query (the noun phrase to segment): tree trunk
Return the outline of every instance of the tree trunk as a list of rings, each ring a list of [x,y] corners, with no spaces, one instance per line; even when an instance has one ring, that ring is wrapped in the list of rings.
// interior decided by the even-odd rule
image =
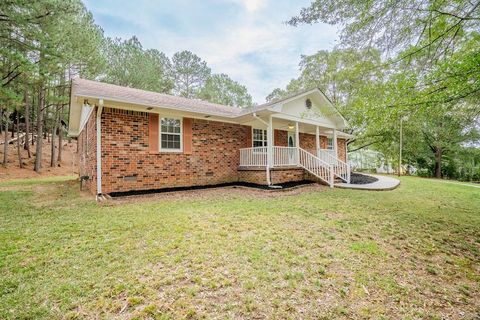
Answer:
[[[442,177],[441,167],[442,157],[442,148],[440,147],[436,147],[435,152],[435,177],[439,179],[443,178]]]
[[[0,135],[3,131],[3,108],[0,108]]]
[[[9,113],[6,111],[4,112],[5,118],[4,143],[4,152],[3,165],[6,166],[8,161],[8,127]]]
[[[61,166],[62,156],[62,151],[63,145],[62,147],[63,139],[63,127],[61,121],[63,113],[63,104],[60,109],[60,114],[58,118],[58,126],[59,130],[58,135],[58,156],[57,161],[59,166]]]
[[[23,168],[22,160],[21,155],[21,150],[20,131],[20,115],[19,110],[17,110],[16,114],[16,118],[17,136],[17,150],[19,163],[19,167],[22,168]]]
[[[57,129],[57,116],[58,112],[56,111],[55,111],[53,115],[53,124],[51,134],[51,153],[50,166],[52,167],[56,167],[57,164],[56,159],[57,161],[55,149],[56,144],[55,137]],[[55,109],[58,110],[58,106]]]
[[[41,171],[42,165],[42,153],[43,141],[42,137],[43,133],[43,109],[45,105],[45,89],[43,80],[39,87],[39,93],[37,107],[37,130],[36,153],[34,170],[38,173]]]
[[[25,109],[25,139],[24,148],[27,152],[28,156],[28,158],[31,158],[30,146],[29,141],[30,121],[30,114],[29,109],[30,111],[29,104],[28,87],[29,86],[25,85],[24,97]]]
[[[58,122],[57,126],[58,130],[58,159],[57,157],[58,166],[61,166],[62,156],[62,151],[63,145],[62,147],[63,140],[62,142],[63,136],[63,127],[61,121],[62,121],[64,105],[62,104],[61,104],[58,111]],[[64,97],[65,91],[65,76],[64,74],[61,78],[61,83],[60,96]]]

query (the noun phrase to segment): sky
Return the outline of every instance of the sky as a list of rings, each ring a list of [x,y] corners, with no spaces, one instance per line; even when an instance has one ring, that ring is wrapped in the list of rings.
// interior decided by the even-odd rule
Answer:
[[[85,5],[93,14],[96,23],[102,27],[106,36],[126,39],[136,35],[145,49],[155,48],[171,56],[176,52],[186,50],[192,51],[207,62],[213,73],[226,73],[234,80],[246,86],[256,103],[262,103],[270,92],[277,87],[283,88],[292,79],[299,75],[300,56],[313,54],[319,50],[332,49],[338,41],[337,27],[324,24],[306,25],[298,27],[287,26],[283,22],[299,12],[301,8],[309,5],[310,0],[133,0],[85,0]]]

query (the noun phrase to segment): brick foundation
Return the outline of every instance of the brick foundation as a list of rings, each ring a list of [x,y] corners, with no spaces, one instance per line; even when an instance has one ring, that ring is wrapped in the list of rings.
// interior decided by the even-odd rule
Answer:
[[[270,176],[272,184],[280,184],[288,182],[292,182],[305,180],[305,173],[303,169],[299,168],[275,168],[270,170]],[[238,171],[238,181],[243,182],[252,183],[262,185],[267,185],[266,168],[240,168]]]

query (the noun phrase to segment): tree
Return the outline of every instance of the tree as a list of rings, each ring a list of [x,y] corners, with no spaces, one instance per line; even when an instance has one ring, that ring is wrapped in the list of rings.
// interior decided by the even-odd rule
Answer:
[[[376,104],[366,104],[365,115],[369,121],[384,132],[383,139],[374,146],[390,153],[395,140],[396,132],[400,118],[409,117],[406,134],[411,134],[411,141],[416,141],[412,154],[429,154],[428,158],[434,158],[432,168],[435,177],[441,177],[443,156],[451,157],[461,153],[454,151],[477,137],[474,130],[464,129],[478,127],[480,88],[480,38],[478,32],[480,30],[479,1],[435,1],[419,0],[399,2],[383,1],[366,2],[349,0],[325,1],[315,0],[308,8],[304,8],[298,16],[292,18],[288,23],[294,26],[304,23],[322,22],[342,25],[341,46],[345,48],[377,48],[385,59],[373,67],[384,70],[384,81],[376,86]],[[419,148],[425,151],[420,153]]]
[[[189,51],[182,51],[174,54],[172,58],[172,71],[174,75],[174,93],[177,95],[188,98],[197,98],[201,89],[205,84],[211,73],[211,69],[208,67],[206,62],[196,55]]]
[[[146,90],[164,93],[169,93],[173,87],[173,81],[171,75],[171,62],[165,54],[154,49],[144,50],[139,40],[135,36],[125,41],[118,38],[115,39],[107,38],[104,43],[104,52],[107,63],[106,74],[104,80],[109,83]]]
[[[284,90],[277,88],[267,97],[268,101],[284,98],[290,95],[315,88],[321,89],[332,102],[349,121],[349,132],[356,135],[356,140],[349,140],[356,143],[356,148],[366,147],[383,138],[384,127],[373,122],[367,116],[370,106],[376,106],[380,98],[378,88],[384,81],[384,70],[374,67],[381,62],[380,53],[376,50],[365,50],[359,51],[351,49],[335,49],[331,51],[323,50],[309,56],[302,56],[300,64],[300,76],[296,79],[292,79]]]
[[[249,95],[246,87],[233,80],[225,74],[214,74],[208,78],[204,86],[199,93],[199,98],[215,103],[238,107],[249,107],[253,105],[252,97]]]
[[[7,101],[7,107],[18,108],[18,101],[24,101],[21,105],[26,108],[25,113],[28,119],[30,115],[27,109],[29,98],[37,97],[37,109],[35,113],[37,140],[35,166],[36,171],[41,170],[42,146],[42,137],[45,123],[49,124],[52,129],[56,124],[57,119],[48,119],[46,111],[54,105],[60,104],[64,105],[68,103],[68,95],[62,95],[52,96],[47,93],[62,91],[58,88],[67,86],[60,83],[67,72],[70,76],[75,69],[75,73],[87,77],[97,73],[100,67],[98,56],[99,41],[103,36],[100,28],[94,24],[92,16],[85,8],[81,0],[49,0],[27,1],[13,0],[0,3],[0,72],[2,77],[0,91],[0,97],[2,101]]]
[[[386,57],[392,57],[386,64],[395,65],[401,62],[406,62],[409,68],[414,68],[416,76],[422,77],[430,74],[431,69],[436,68],[439,64],[448,63],[451,56],[462,47],[464,42],[475,38],[476,48],[472,54],[478,56],[480,52],[479,37],[475,36],[480,28],[479,1],[460,0],[455,2],[438,0],[431,1],[421,0],[394,2],[385,0],[381,1],[330,0],[324,1],[316,0],[307,8],[302,9],[299,15],[292,18],[288,23],[293,26],[305,23],[323,22],[342,25],[341,44],[346,47],[355,48],[369,48],[374,47],[381,51]],[[443,76],[427,81],[418,81],[421,89],[430,89],[430,98],[435,99],[436,95],[435,87],[440,83],[446,84],[443,91],[451,93],[448,103],[461,100],[480,91],[480,69],[477,64],[464,72],[452,74],[448,76],[455,78],[457,83],[473,83],[469,91],[465,91],[458,95],[452,94],[457,91],[458,87],[450,87]],[[424,105],[430,101],[422,101]],[[472,57],[464,56],[465,60]]]
[[[70,80],[78,76],[88,79],[99,79],[112,83],[156,92],[171,93],[175,87],[175,94],[196,98],[210,76],[210,70],[199,57],[190,52],[186,51],[175,54],[175,67],[165,54],[155,49],[144,49],[139,40],[135,36],[127,40],[104,38],[102,29],[95,24],[91,13],[87,11],[81,0],[40,0],[34,1],[12,0],[0,2],[0,133],[5,127],[8,132],[12,126],[12,135],[22,127],[19,122],[25,121],[25,132],[27,136],[24,147],[30,153],[30,143],[36,142],[35,163],[34,170],[40,171],[42,166],[42,154],[44,139],[52,143],[51,148],[50,166],[61,164],[62,152],[63,126],[67,119],[65,112],[70,96]],[[250,97],[244,87],[226,77],[221,83],[211,79],[207,88],[203,92],[208,99],[231,104],[248,105]],[[213,90],[229,90],[227,94],[221,94]],[[5,162],[7,158],[8,144],[5,144]],[[15,111],[12,119],[10,114]]]

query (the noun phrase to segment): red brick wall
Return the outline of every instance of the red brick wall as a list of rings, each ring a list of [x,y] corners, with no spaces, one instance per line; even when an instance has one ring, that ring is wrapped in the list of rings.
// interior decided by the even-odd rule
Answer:
[[[96,109],[94,109],[84,128],[80,134],[77,139],[78,149],[78,154],[77,154],[79,166],[79,177],[86,176],[90,178],[82,183],[84,188],[94,194],[96,193]]]
[[[192,153],[188,155],[181,153],[167,153],[149,154],[148,149],[148,114],[139,112],[120,112],[113,109],[105,108],[102,117],[102,191],[105,193],[121,191],[155,189],[173,187],[218,184],[238,181],[237,171],[239,164],[239,149],[245,147],[247,132],[251,127],[234,124],[197,119],[193,119],[192,130]]]
[[[279,184],[289,182],[297,181],[301,181],[305,179],[305,173],[303,169],[275,169],[270,171],[271,180],[272,184]]]
[[[314,134],[300,133],[300,147],[304,149],[313,154],[316,154],[316,140]],[[287,131],[283,130],[274,130],[274,146],[288,146],[287,137]],[[337,141],[338,152],[338,156],[340,160],[345,161],[346,157],[346,140],[338,138]],[[320,136],[320,146],[322,150],[328,148],[328,141],[327,136]]]
[[[299,134],[300,144],[300,148],[301,148],[313,154],[316,154],[316,140],[315,135],[311,134],[301,133]]]
[[[328,138],[325,136],[320,136],[320,143],[321,149],[327,149],[328,147]]]
[[[315,152],[316,148],[316,143],[315,136],[314,134],[300,133],[299,135],[300,143],[300,147],[312,153],[317,153]],[[283,130],[275,130],[274,133],[274,145],[277,146],[282,146],[287,147],[288,143],[287,139],[288,135],[287,131]]]
[[[283,130],[276,130],[278,129],[274,130],[274,146],[280,146],[287,147],[288,145],[287,135],[287,131]]]
[[[238,181],[243,182],[257,184],[261,185],[265,185],[267,184],[266,175],[266,170],[264,169],[253,170],[249,169],[242,169],[238,171]]]
[[[337,149],[338,158],[343,161],[345,162],[346,160],[346,140],[344,139],[337,138],[337,145],[338,151]]]
[[[279,184],[287,182],[300,181],[305,180],[305,173],[303,169],[291,168],[278,168],[270,170],[270,176],[272,184]],[[267,185],[266,174],[266,169],[244,169],[238,171],[238,181],[263,185]]]

